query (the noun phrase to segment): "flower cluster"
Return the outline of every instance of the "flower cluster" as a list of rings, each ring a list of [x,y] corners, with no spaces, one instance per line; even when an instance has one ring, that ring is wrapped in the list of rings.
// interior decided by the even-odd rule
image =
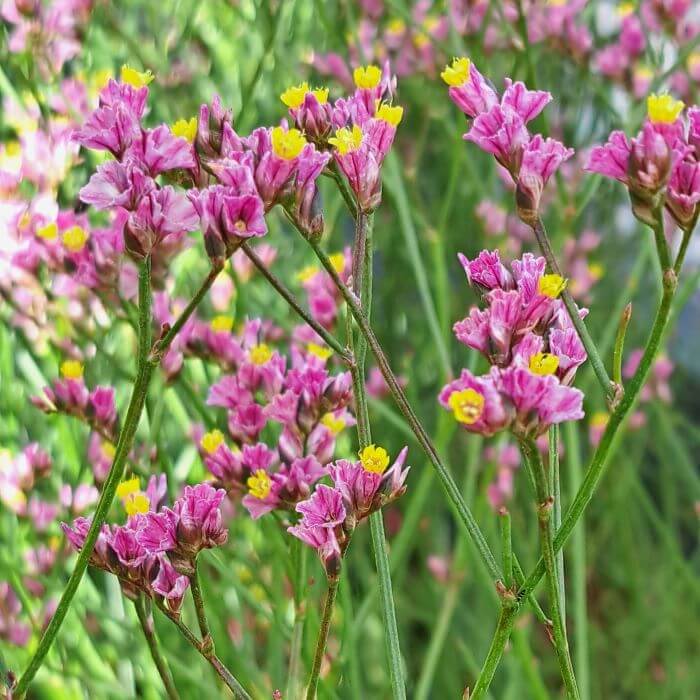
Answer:
[[[346,427],[354,424],[354,419],[348,409],[352,397],[350,372],[332,373],[327,365],[332,353],[314,337],[301,344],[292,346],[290,367],[285,357],[272,347],[264,324],[258,320],[247,322],[239,339],[228,332],[229,341],[236,350],[231,363],[232,373],[224,375],[210,388],[207,404],[227,409],[230,445],[220,430],[210,431],[201,438],[200,446],[206,467],[233,497],[245,493],[243,504],[255,519],[274,509],[293,510],[296,503],[308,497],[313,486],[326,472],[323,466],[332,459],[337,435]],[[276,438],[271,448],[261,437],[263,432]]]
[[[473,122],[464,138],[473,142],[485,151],[494,155],[496,159],[510,174],[516,184],[516,199],[519,217],[529,225],[538,217],[542,192],[549,179],[564,161],[571,157],[574,152],[555,139],[530,134],[526,125],[536,118],[553,98],[549,92],[535,90],[528,90],[524,84],[506,79],[506,88],[501,97],[468,58],[457,58],[440,74],[449,87],[450,98]]]
[[[393,143],[397,127],[403,117],[403,108],[392,105],[390,101],[395,82],[386,67],[384,71],[375,65],[357,67],[352,74],[356,90],[350,97],[337,99],[333,105],[328,103],[328,89],[311,90],[306,82],[286,90],[281,97],[297,127],[303,130],[322,148],[331,148],[335,163],[344,176],[362,212],[370,212],[378,206],[381,200],[381,187],[380,168]]]
[[[138,482],[133,480],[121,483],[119,492],[129,517],[125,525],[104,525],[90,558],[90,564],[116,575],[126,596],[135,599],[142,592],[165,606],[175,615],[180,610],[197,555],[201,550],[222,545],[227,541],[228,531],[224,526],[220,506],[226,493],[207,484],[185,487],[182,494],[175,502],[172,509],[161,505],[165,494],[165,477],[152,477],[144,494],[138,490]],[[71,544],[78,552],[83,546],[90,524],[89,518],[79,517],[69,526],[63,522],[62,527]]]
[[[621,131],[612,131],[606,144],[592,149],[586,169],[620,181],[628,188],[635,215],[642,221],[652,225],[656,224],[656,210],[663,205],[682,229],[691,228],[698,215],[700,198],[700,108],[696,106],[687,110],[687,124],[682,115],[685,105],[666,94],[649,96],[647,100],[647,117],[638,135],[630,139]]]
[[[390,457],[383,448],[370,444],[360,452],[358,461],[339,460],[327,466],[333,485],[319,484],[311,496],[296,505],[296,510],[302,516],[298,523],[288,528],[290,533],[308,545],[316,549],[329,579],[339,575],[342,555],[357,524],[372,513],[401,496],[405,491],[404,484],[410,467],[403,468],[408,448],[403,448],[390,468]]]
[[[535,437],[545,432],[550,425],[583,417],[581,392],[570,386],[577,369],[586,360],[586,353],[559,295],[567,282],[557,275],[545,273],[545,260],[528,253],[513,262],[510,270],[503,265],[497,252],[482,251],[473,261],[459,255],[471,285],[482,294],[487,308],[473,307],[467,317],[453,326],[458,341],[483,353],[492,366],[488,374],[477,377],[464,368],[459,378],[446,385],[440,394],[439,401],[467,430],[488,435],[510,427],[517,435]]]

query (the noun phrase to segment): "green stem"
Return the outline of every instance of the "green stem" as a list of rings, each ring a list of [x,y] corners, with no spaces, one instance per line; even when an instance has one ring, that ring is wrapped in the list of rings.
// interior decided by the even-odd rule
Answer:
[[[558,579],[557,559],[554,548],[554,532],[553,511],[554,499],[548,484],[544,465],[536,445],[531,438],[521,440],[521,445],[525,458],[529,462],[535,481],[538,506],[538,517],[540,529],[542,552],[545,566],[553,627],[554,646],[569,700],[579,700],[580,697],[570,657],[562,608],[561,588]]]
[[[473,690],[469,696],[470,700],[482,700],[486,695],[500,661],[509,638],[517,615],[519,607],[515,601],[508,601],[504,599],[495,632],[487,655]]]
[[[41,666],[69,610],[86,568],[104,522],[114,499],[117,487],[122,478],[127,459],[132,446],[145,400],[148,386],[154,366],[148,362],[148,356],[151,345],[151,272],[150,257],[139,264],[139,307],[137,373],[123,427],[120,432],[113,461],[99,500],[88,532],[72,573],[64,590],[56,610],[40,641],[38,646],[27,667],[18,682],[15,691],[15,696],[20,699],[26,694],[29,685]]]
[[[624,309],[618,326],[618,330],[616,335],[613,353],[613,381],[621,386],[622,384],[622,363],[623,359],[624,343],[628,326],[630,322],[632,313],[632,304],[628,303]]]
[[[504,507],[499,514],[500,518],[501,539],[504,576],[504,583],[507,588],[513,587],[513,555],[512,546],[511,517],[509,511]]]
[[[619,430],[629,415],[648,376],[653,362],[658,352],[668,321],[677,284],[677,279],[673,270],[666,270],[663,276],[663,291],[661,301],[641,360],[636,372],[628,384],[623,397],[611,415],[600,442],[593,456],[577,494],[568,509],[554,540],[554,548],[557,552],[562,548],[584,512],[596,489],[611,455],[617,445]],[[544,574],[544,563],[541,559],[519,590],[518,597],[530,595]]]
[[[162,681],[167,695],[170,700],[179,700],[179,695],[176,688],[165,657],[161,653],[159,641],[154,626],[152,614],[147,610],[143,597],[141,596],[134,601],[135,609],[142,629],[150,651],[152,659],[157,669]]]
[[[678,277],[679,276],[685,257],[690,240],[694,229],[700,216],[700,209],[691,223],[683,230],[683,234],[681,242],[674,265],[674,271]]]
[[[399,409],[404,416],[416,438],[436,470],[453,508],[472,539],[491,577],[494,582],[502,578],[501,572],[484,536],[462,496],[456,483],[438,455],[432,442],[409,403],[390,366],[382,348],[363,314],[356,298],[339,277],[328,257],[315,241],[309,241],[324,268],[331,276],[346,302],[362,334],[366,339],[380,370]]]
[[[312,668],[307,688],[306,696],[306,700],[315,700],[318,684],[321,666],[326,647],[330,626],[334,603],[336,597],[339,580],[337,577],[329,580],[327,593],[322,614],[321,621]]]
[[[194,571],[189,578],[191,590],[203,646],[211,646],[212,652],[214,649],[214,645],[209,626],[206,614],[203,595],[199,578],[199,569],[198,562],[195,560]]]
[[[553,521],[553,531],[556,532],[561,525],[562,511],[559,454],[559,426],[555,424],[550,427],[548,436],[549,446],[548,464],[549,468],[549,492],[554,498],[552,515]],[[559,550],[556,555],[557,571],[557,577],[559,588],[559,595],[562,619],[566,621],[566,608],[564,560],[563,550]],[[564,632],[566,636],[566,626]]]
[[[652,227],[660,265],[661,267],[662,274],[672,266],[669,246],[665,234],[663,212],[659,211],[657,214],[657,222]]]
[[[604,363],[590,334],[584,322],[579,315],[578,308],[569,291],[565,288],[560,295],[572,322],[586,350],[590,363],[599,382],[609,400],[613,400],[616,395],[616,389],[606,372]],[[554,273],[561,276],[561,272],[549,240],[543,221],[538,217],[532,225],[538,244],[550,270]]]

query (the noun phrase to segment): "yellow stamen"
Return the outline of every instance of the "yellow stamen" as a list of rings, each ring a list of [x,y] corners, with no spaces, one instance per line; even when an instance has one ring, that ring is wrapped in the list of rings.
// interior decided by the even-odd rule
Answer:
[[[173,123],[170,128],[173,135],[186,139],[190,143],[194,142],[196,136],[198,125],[198,120],[196,116],[188,120],[184,119],[180,119]]]
[[[224,435],[220,430],[215,429],[203,435],[200,441],[201,448],[208,454],[213,454],[224,441]]]
[[[599,263],[591,263],[588,267],[588,271],[590,275],[593,279],[597,281],[597,280],[601,279],[604,273],[604,267]]]
[[[402,34],[406,29],[406,23],[401,19],[397,18],[392,20],[388,23],[386,28],[388,33],[397,34]]]
[[[234,319],[232,316],[224,315],[216,315],[211,321],[210,325],[211,329],[215,332],[231,332],[234,324]]]
[[[307,142],[299,130],[295,129],[284,130],[282,127],[273,127],[271,136],[273,152],[282,159],[287,160],[291,160],[295,158],[300,154]]]
[[[639,79],[649,79],[653,78],[654,74],[653,70],[647,66],[642,66],[637,67],[634,71],[634,76]]]
[[[332,356],[333,352],[330,348],[313,343],[309,343],[307,346],[307,350],[310,354],[315,356],[323,360],[326,360]]]
[[[334,146],[341,155],[345,155],[350,152],[355,151],[361,147],[363,136],[362,130],[356,123],[352,129],[344,128],[339,129],[335,132],[335,136],[328,139],[329,143]]]
[[[376,111],[375,118],[386,122],[396,127],[398,126],[402,119],[403,115],[403,108],[400,106],[392,106],[386,103],[381,103]]]
[[[377,87],[381,81],[382,75],[381,69],[375,65],[367,65],[369,66],[356,68],[353,72],[353,77],[355,84],[358,88],[369,89]]]
[[[116,454],[116,447],[111,441],[105,440],[101,444],[101,451],[105,458],[112,460]]]
[[[107,84],[109,80],[114,76],[110,69],[101,69],[94,72],[89,78],[89,88],[95,92],[102,90]]]
[[[80,252],[84,247],[87,242],[89,235],[87,231],[81,227],[76,225],[71,227],[64,232],[62,236],[62,241],[65,248],[74,253]]]
[[[453,412],[455,419],[459,422],[468,425],[474,424],[481,416],[483,412],[485,400],[483,395],[474,389],[468,388],[463,390],[454,392],[449,396],[448,403]]]
[[[363,467],[367,471],[374,473],[381,474],[385,471],[389,464],[390,459],[387,451],[383,448],[371,444],[366,447],[358,454]]]
[[[303,103],[306,93],[309,92],[309,84],[305,81],[296,86],[291,86],[284,91],[280,96],[281,101],[290,109],[298,109]]]
[[[631,2],[624,2],[619,5],[616,10],[618,17],[624,18],[634,13],[636,9],[635,4]]]
[[[553,299],[557,298],[566,287],[568,280],[557,274],[545,274],[539,279],[538,288],[539,293]]]
[[[700,52],[694,52],[689,55],[687,61],[687,65],[688,69],[693,70],[695,67],[700,66]]]
[[[463,85],[469,80],[469,76],[471,61],[465,57],[454,58],[451,65],[446,65],[444,70],[441,73],[441,77],[444,82],[450,86],[455,87]]]
[[[56,222],[52,222],[36,229],[36,235],[40,238],[46,240],[55,240],[58,235],[58,228]]]
[[[272,352],[268,345],[264,343],[262,343],[252,347],[249,352],[249,361],[256,365],[262,365],[268,362],[272,356]]]
[[[532,373],[542,376],[554,374],[558,368],[559,364],[559,358],[555,355],[548,353],[535,353],[530,359],[529,368]]]
[[[430,39],[429,35],[424,32],[419,32],[414,35],[413,40],[414,46],[419,49],[426,47],[430,44]]]
[[[601,411],[602,412],[596,412],[591,416],[590,421],[590,426],[598,428],[602,428],[606,426],[609,420],[609,414]]]
[[[257,469],[246,481],[250,493],[253,497],[261,500],[266,498],[269,494],[271,489],[271,480],[269,475],[262,469]]]
[[[60,374],[66,379],[76,380],[82,378],[84,369],[81,362],[74,360],[65,360],[60,367]]]
[[[341,418],[336,418],[333,413],[329,412],[324,415],[321,419],[320,423],[327,428],[335,435],[339,434],[345,427],[346,425],[345,421]]]
[[[138,514],[143,514],[148,512],[150,507],[150,499],[144,494],[140,492],[129,495],[124,502],[124,507],[128,516],[132,516]]]
[[[650,94],[647,99],[647,110],[649,120],[653,123],[662,123],[669,124],[676,121],[685,106],[683,102],[676,100],[668,94],[660,94],[662,95]]]
[[[125,64],[121,67],[120,76],[121,82],[136,88],[142,88],[152,82],[155,76],[149,69],[144,72],[140,72],[133,68]]]
[[[140,481],[138,477],[133,477],[133,478],[120,482],[117,487],[116,494],[119,499],[123,501],[140,491]]]

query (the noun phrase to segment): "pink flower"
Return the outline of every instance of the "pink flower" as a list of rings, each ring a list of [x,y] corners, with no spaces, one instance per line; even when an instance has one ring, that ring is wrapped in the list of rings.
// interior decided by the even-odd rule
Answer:
[[[498,251],[483,250],[472,262],[462,254],[458,253],[459,260],[466,273],[467,279],[470,285],[475,285],[484,290],[491,290],[498,287],[504,290],[513,289],[514,285],[513,277],[506,267],[501,263]]]
[[[613,131],[610,135],[606,144],[602,146],[596,146],[591,150],[585,170],[619,180],[626,184],[631,150],[631,145],[624,133],[620,131]]]
[[[117,207],[122,207],[128,210],[134,210],[143,197],[156,187],[154,181],[133,164],[125,165],[117,161],[109,161],[98,166],[97,170],[91,177],[89,182],[80,191],[80,200],[99,209],[109,209]]]
[[[126,157],[136,162],[138,166],[153,177],[167,171],[181,168],[185,169],[194,168],[196,164],[192,145],[185,139],[174,135],[167,125],[161,125],[153,129],[142,130],[138,138],[134,139]]]
[[[333,529],[325,527],[314,527],[308,526],[302,521],[298,524],[287,529],[288,532],[316,550],[323,565],[327,576],[331,578],[337,577],[340,570],[341,560],[341,552],[339,542]]]
[[[515,176],[519,168],[522,148],[529,140],[529,135],[522,117],[516,111],[505,109],[500,105],[495,105],[487,112],[483,112],[476,117],[469,132],[464,135],[464,139],[472,141],[483,150],[494,155],[499,163]]]
[[[122,104],[117,104],[113,107],[107,106],[98,108],[88,118],[81,128],[77,129],[73,134],[73,140],[85,147],[95,150],[107,150],[120,160],[135,139],[139,138],[141,131],[139,120],[134,114]]]
[[[220,508],[221,503],[227,494],[223,489],[215,489],[207,484],[200,484],[196,486],[185,486],[182,496],[175,501],[173,508],[174,513],[178,516],[177,534],[178,548],[182,553],[192,556],[196,555],[201,549],[210,548],[224,544],[228,538],[228,532],[223,523],[223,518]]]
[[[176,612],[180,610],[184,597],[186,591],[189,586],[189,580],[187,576],[179,574],[164,555],[160,554],[157,558],[158,568],[158,573],[151,582],[151,587],[152,591],[163,598],[167,606],[171,611]]]
[[[177,535],[178,517],[176,513],[168,508],[164,508],[159,512],[149,512],[139,518],[136,536],[139,543],[146,551],[152,554],[174,550],[177,546]]]
[[[683,160],[676,164],[671,173],[666,194],[666,205],[680,227],[688,227],[695,219],[698,209],[697,205],[700,200],[700,161]]]
[[[525,124],[537,117],[552,99],[552,95],[548,92],[536,90],[529,90],[522,82],[518,81],[514,83],[508,78],[506,78],[506,88],[501,100],[501,106],[505,109],[511,110],[519,116]]]
[[[495,91],[478,70],[472,61],[469,67],[469,77],[463,84],[449,87],[449,96],[459,109],[469,117],[473,118],[480,114],[489,110],[498,103],[498,97]]]
[[[308,500],[297,503],[296,510],[303,515],[304,526],[314,527],[334,528],[343,523],[346,517],[346,512],[343,502],[343,497],[339,490],[320,484]]]

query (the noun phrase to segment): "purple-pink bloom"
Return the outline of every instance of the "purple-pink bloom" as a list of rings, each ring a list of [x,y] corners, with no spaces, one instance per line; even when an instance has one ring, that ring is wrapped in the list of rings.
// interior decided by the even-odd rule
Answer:
[[[215,489],[207,484],[199,484],[195,486],[185,486],[182,496],[175,501],[173,510],[179,519],[177,527],[178,550],[192,556],[196,555],[201,549],[214,547],[226,543],[228,536],[228,531],[223,524],[223,518],[220,506],[227,493],[222,489]]]
[[[627,183],[628,168],[631,151],[631,145],[625,134],[621,131],[613,131],[604,145],[594,147],[590,152],[587,163],[584,169],[590,172],[594,172]]]
[[[289,533],[296,537],[309,546],[316,549],[328,577],[337,577],[340,570],[341,558],[341,552],[339,542],[333,529],[326,527],[312,527],[305,525],[302,520],[300,523],[287,529]]]
[[[160,554],[157,558],[158,570],[157,574],[150,584],[152,591],[158,595],[163,597],[168,607],[171,611],[176,612],[181,608],[185,593],[189,585],[189,580],[187,576],[180,574],[176,570],[164,555]]]
[[[482,250],[476,258],[471,261],[461,253],[458,253],[458,258],[465,272],[470,285],[475,285],[484,290],[488,291],[497,287],[506,290],[514,288],[513,276],[501,262],[498,250],[491,251]]]
[[[123,164],[117,161],[109,161],[98,166],[97,170],[91,177],[87,185],[82,188],[79,193],[81,201],[91,205],[98,209],[107,209],[122,207],[128,210],[134,210],[142,198],[156,187],[152,178],[144,174],[139,168],[132,164]]]
[[[152,554],[169,551],[175,549],[177,545],[177,535],[178,517],[175,512],[166,507],[159,512],[148,512],[139,518],[136,533],[137,540],[146,551]]]
[[[153,177],[167,171],[181,168],[185,169],[194,168],[196,164],[192,145],[185,139],[174,135],[168,127],[164,124],[152,129],[142,130],[138,138],[134,139],[127,154],[127,159],[133,160],[141,168]]]
[[[537,117],[552,99],[552,95],[549,92],[537,90],[529,90],[522,82],[518,81],[514,83],[508,78],[506,78],[506,88],[501,100],[501,106],[505,109],[509,109],[516,113],[522,120],[525,124]]]
[[[308,527],[315,527],[334,528],[342,524],[346,517],[346,511],[343,502],[343,497],[339,490],[320,484],[310,498],[297,504],[296,510],[303,515],[303,524]]]
[[[470,130],[464,135],[464,139],[472,141],[483,150],[494,155],[500,164],[504,166],[515,178],[519,168],[522,148],[529,140],[529,135],[523,119],[516,111],[505,109],[500,105],[495,105],[487,112],[481,113],[475,118]]]

